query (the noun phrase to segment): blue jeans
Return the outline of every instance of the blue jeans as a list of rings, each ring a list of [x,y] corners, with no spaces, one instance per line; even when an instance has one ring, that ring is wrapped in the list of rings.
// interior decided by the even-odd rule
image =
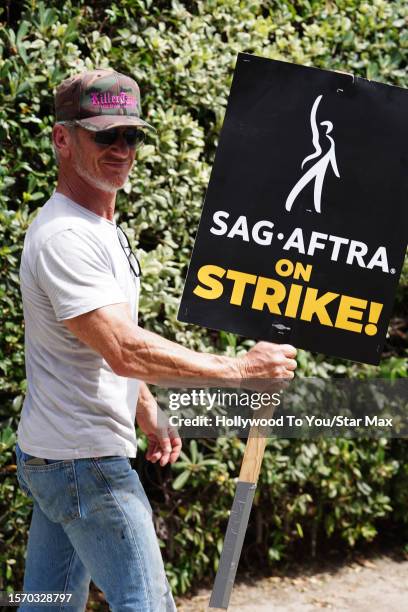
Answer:
[[[91,579],[103,592],[112,612],[174,612],[176,608],[165,574],[161,554],[153,524],[151,507],[138,477],[126,457],[108,457],[67,460],[48,460],[46,465],[31,465],[26,463],[32,456],[22,452],[17,443],[16,450],[18,479],[22,490],[35,501],[29,533],[23,592],[72,592],[71,604],[57,605],[59,611],[81,612],[85,610]],[[22,612],[47,612],[55,607],[25,604],[18,609]]]

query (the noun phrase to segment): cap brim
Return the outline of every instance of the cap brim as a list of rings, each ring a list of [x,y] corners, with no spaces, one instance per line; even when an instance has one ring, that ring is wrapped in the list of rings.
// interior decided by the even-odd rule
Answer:
[[[144,127],[156,131],[155,128],[146,122],[139,118],[134,116],[120,115],[99,115],[99,116],[87,118],[79,120],[75,120],[75,123],[86,129],[93,131],[100,131],[118,127],[131,126]]]

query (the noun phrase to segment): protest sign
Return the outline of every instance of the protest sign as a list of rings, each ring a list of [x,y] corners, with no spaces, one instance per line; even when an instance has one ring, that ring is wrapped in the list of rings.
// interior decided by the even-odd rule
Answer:
[[[258,339],[291,344],[297,347],[371,364],[379,363],[405,253],[408,221],[408,90],[374,82],[350,75],[296,65],[239,53],[223,126],[178,315],[179,320]]]

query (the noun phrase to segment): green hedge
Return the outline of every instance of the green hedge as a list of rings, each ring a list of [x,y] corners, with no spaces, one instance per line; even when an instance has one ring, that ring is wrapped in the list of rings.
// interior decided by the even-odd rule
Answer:
[[[237,52],[242,52],[348,72],[407,87],[408,7],[405,1],[311,0],[242,1],[234,0],[185,1],[123,0],[119,2],[22,2],[17,0],[0,9],[0,421],[0,588],[21,586],[21,570],[31,504],[17,490],[12,444],[25,389],[23,321],[18,279],[18,268],[25,230],[55,186],[56,170],[50,140],[53,121],[53,95],[56,85],[67,76],[82,69],[108,66],[134,76],[141,86],[143,115],[158,129],[141,151],[127,187],[119,194],[117,212],[137,248],[145,274],[140,308],[142,325],[198,350],[233,353],[245,350],[252,342],[176,322],[176,313],[224,113]],[[321,538],[342,538],[348,547],[373,538],[386,519],[394,526],[405,525],[408,477],[406,445],[399,441],[339,441],[310,443],[280,440],[269,443],[243,559],[286,559],[299,543],[318,551]],[[172,485],[173,472],[143,465],[141,456],[136,462],[156,508],[158,530],[173,588],[180,593],[214,571],[231,502],[242,453],[242,442],[221,440],[216,444],[187,445],[185,463],[174,468],[177,490]],[[299,370],[303,375],[407,377],[407,343],[403,336],[408,292],[408,268],[405,264],[381,367],[375,369],[300,351]]]

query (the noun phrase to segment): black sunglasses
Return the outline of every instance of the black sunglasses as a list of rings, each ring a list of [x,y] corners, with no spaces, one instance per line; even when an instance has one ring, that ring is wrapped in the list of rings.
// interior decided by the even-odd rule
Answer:
[[[141,145],[145,138],[145,132],[140,129],[131,127],[125,129],[121,132],[121,128],[115,128],[99,131],[94,133],[94,142],[103,146],[109,146],[115,143],[119,137],[123,136],[123,137],[128,147],[136,147]]]
[[[133,253],[128,237],[119,225],[116,225],[117,233],[119,240],[121,246],[128,260],[130,267],[136,278],[141,277],[141,268],[138,260],[135,254]]]

